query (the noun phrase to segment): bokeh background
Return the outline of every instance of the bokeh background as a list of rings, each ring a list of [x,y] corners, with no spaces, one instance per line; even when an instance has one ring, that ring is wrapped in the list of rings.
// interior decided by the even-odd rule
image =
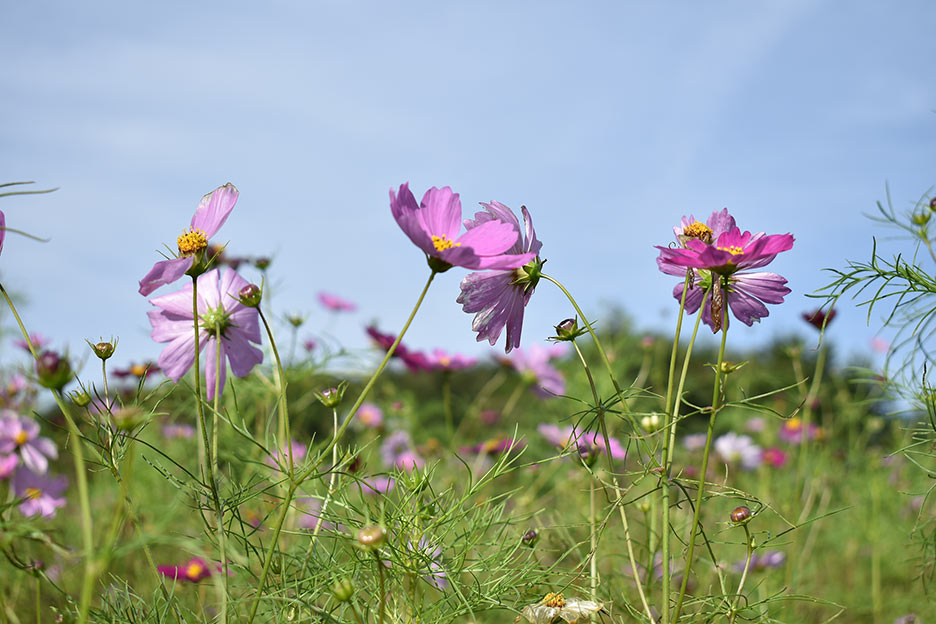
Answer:
[[[815,337],[799,316],[814,304],[806,296],[832,279],[822,269],[869,257],[874,234],[887,250],[892,233],[865,219],[889,187],[897,210],[909,210],[936,182],[934,158],[936,83],[936,5],[926,1],[892,3],[779,0],[775,2],[642,3],[464,2],[69,3],[65,2],[4,3],[0,55],[0,178],[60,188],[51,195],[3,199],[8,225],[52,240],[45,245],[10,234],[0,264],[3,284],[28,299],[23,311],[30,328],[77,352],[86,338],[120,336],[117,363],[156,357],[161,347],[148,339],[147,300],[137,293],[138,281],[187,225],[201,195],[230,180],[242,191],[237,208],[217,238],[234,255],[270,256],[276,310],[306,315],[301,337],[328,333],[354,349],[368,344],[362,328],[371,319],[390,332],[400,328],[428,273],[424,260],[391,218],[387,190],[408,180],[419,198],[427,187],[449,185],[460,194],[467,217],[482,200],[530,207],[551,273],[565,283],[599,322],[615,307],[624,310],[640,330],[669,332],[674,321],[673,279],[656,272],[654,244],[667,244],[680,217],[728,207],[744,230],[794,233],[797,244],[771,266],[788,277],[793,293],[752,331],[734,322],[731,343],[751,345],[784,333]],[[455,269],[439,277],[407,341],[417,348],[439,347],[479,355],[492,351],[470,331],[470,317],[454,302],[464,270]],[[868,353],[880,320],[845,305],[828,335],[844,357]],[[524,343],[541,342],[571,310],[552,284],[541,283],[526,315]],[[334,292],[358,303],[359,312],[334,319],[313,298],[320,291]]]

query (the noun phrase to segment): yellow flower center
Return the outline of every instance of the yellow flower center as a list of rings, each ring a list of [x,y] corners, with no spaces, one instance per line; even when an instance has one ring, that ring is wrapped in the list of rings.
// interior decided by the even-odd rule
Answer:
[[[18,446],[22,446],[24,444],[29,440],[28,435],[25,431],[21,431],[14,436],[14,440]]]
[[[454,242],[449,239],[444,235],[440,237],[433,235],[432,240],[434,246],[437,251],[441,252],[445,250],[454,247],[458,247],[462,244]]]
[[[203,231],[196,229],[197,230],[187,231],[178,237],[177,242],[179,253],[184,256],[191,255],[207,248],[208,244],[207,239]]]
[[[717,249],[729,252],[733,255],[743,255],[743,249],[739,246],[734,245],[726,247],[718,247]]]
[[[25,495],[27,499],[38,499],[42,493],[40,489],[36,488],[26,488]]]
[[[438,361],[441,366],[446,367],[450,366],[452,362],[451,358],[448,356],[441,356]]]
[[[802,428],[802,420],[798,417],[793,417],[784,424],[784,429],[791,432],[799,432]]]
[[[683,235],[687,237],[696,238],[705,242],[710,242],[713,232],[706,224],[699,222],[694,222],[683,229]]]
[[[134,376],[141,377],[146,373],[147,366],[140,364],[134,364],[130,367],[130,371]]]
[[[561,593],[551,593],[547,593],[542,602],[544,606],[556,608],[561,608],[565,606],[566,602],[564,598]]]
[[[186,577],[190,579],[195,579],[199,577],[203,571],[203,566],[198,563],[192,563],[188,565],[185,571]]]

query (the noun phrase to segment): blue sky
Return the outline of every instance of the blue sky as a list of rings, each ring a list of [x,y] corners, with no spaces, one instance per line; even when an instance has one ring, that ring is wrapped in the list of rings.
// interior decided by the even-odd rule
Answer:
[[[276,311],[308,315],[302,336],[326,331],[353,348],[366,345],[361,327],[373,318],[388,332],[399,329],[428,274],[424,259],[392,221],[387,191],[408,180],[418,196],[428,187],[449,185],[460,194],[466,216],[483,200],[530,208],[551,273],[565,283],[596,320],[611,306],[621,306],[642,330],[669,331],[675,318],[671,279],[656,272],[654,244],[666,244],[679,217],[728,207],[744,230],[794,233],[797,244],[771,267],[788,277],[793,293],[758,327],[733,326],[729,344],[755,344],[781,332],[810,336],[798,315],[812,304],[805,296],[830,280],[820,269],[869,256],[872,235],[888,235],[865,218],[890,185],[897,209],[907,209],[934,184],[936,9],[930,2],[783,2],[588,3],[504,2],[446,3],[432,2],[208,3],[14,3],[3,8],[6,31],[0,42],[0,178],[61,187],[51,196],[3,199],[8,225],[51,239],[47,245],[10,235],[4,247],[0,272],[7,288],[29,297],[23,312],[29,326],[80,352],[83,338],[120,336],[117,364],[159,355],[160,346],[149,341],[148,302],[137,293],[137,282],[186,225],[201,195],[230,180],[242,192],[237,207],[218,237],[234,255],[272,255]],[[454,301],[463,271],[455,269],[437,279],[409,337],[412,346],[485,354],[492,350],[474,341],[469,318]],[[523,342],[540,342],[571,309],[551,285],[541,283],[528,309]],[[873,333],[860,309],[843,307],[829,335],[848,353],[862,353]],[[359,313],[331,320],[313,298],[322,289],[358,302]]]

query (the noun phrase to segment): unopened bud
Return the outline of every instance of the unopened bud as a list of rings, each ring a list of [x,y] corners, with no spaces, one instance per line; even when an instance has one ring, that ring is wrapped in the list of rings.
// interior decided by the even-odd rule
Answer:
[[[52,389],[59,390],[66,385],[72,376],[71,368],[67,360],[62,358],[56,353],[52,351],[44,351],[39,356],[36,362],[35,368],[39,383],[44,387]]]
[[[912,219],[913,223],[919,226],[925,226],[930,219],[930,213],[926,212],[922,212],[913,214]]]
[[[736,363],[725,361],[721,362],[721,373],[725,375],[731,374],[746,365],[746,362]]]
[[[81,408],[85,407],[90,404],[92,398],[86,391],[82,390],[75,390],[68,394],[71,401],[77,406]]]
[[[315,392],[314,395],[326,408],[335,408],[339,406],[343,398],[346,389],[348,385],[346,381],[343,381],[337,385],[339,386],[326,389],[319,392]]]
[[[580,459],[585,466],[590,468],[596,463],[600,451],[596,444],[580,443],[577,446]]]
[[[640,500],[637,504],[638,510],[644,513],[648,513],[651,509],[651,505],[649,501],[645,500]]]
[[[539,538],[539,533],[534,529],[530,529],[522,536],[521,540],[524,545],[533,548],[538,540]]]
[[[556,334],[557,335],[550,340],[559,341],[573,341],[580,336],[587,332],[587,328],[580,328],[577,322],[577,318],[570,318],[562,321],[557,325],[555,326]]]
[[[87,341],[95,355],[102,360],[107,360],[112,356],[116,348],[116,339],[109,342],[103,341],[93,344]]]
[[[375,550],[385,543],[386,539],[386,532],[380,525],[372,525],[359,529],[357,536],[357,540],[361,546],[368,550]]]
[[[934,198],[930,200],[929,205],[930,210],[936,212],[936,197],[934,197]]]
[[[346,602],[350,600],[355,590],[353,582],[349,579],[345,577],[334,582],[332,586],[332,592],[335,598],[340,602]]]
[[[741,524],[749,520],[752,516],[751,510],[746,506],[738,506],[731,512],[730,517],[731,521],[736,524]]]
[[[657,430],[660,424],[660,419],[658,414],[654,413],[649,415],[645,416],[641,419],[641,424],[644,429],[649,432],[653,432]]]
[[[259,306],[262,296],[262,291],[256,284],[249,284],[240,289],[238,301],[243,305],[248,307],[255,308]]]
[[[295,314],[293,315],[287,315],[286,319],[293,327],[298,328],[305,322],[305,319],[301,316]]]
[[[258,269],[262,271],[267,269],[271,262],[270,258],[265,257],[261,257],[254,260],[254,266]]]

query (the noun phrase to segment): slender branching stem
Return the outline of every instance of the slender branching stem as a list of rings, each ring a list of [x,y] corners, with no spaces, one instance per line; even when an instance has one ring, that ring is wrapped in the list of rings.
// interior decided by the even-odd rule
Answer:
[[[736,618],[738,607],[742,597],[742,592],[746,581],[753,555],[754,549],[754,542],[746,523],[743,526],[746,538],[746,558],[742,574],[736,594],[736,598],[731,610],[731,614],[729,620],[729,624],[733,624]]]
[[[703,456],[697,487],[696,501],[690,531],[686,564],[676,605],[672,619],[674,623],[678,621],[687,589],[692,566],[696,539],[699,528],[705,488],[705,478],[707,470],[716,417],[720,407],[722,370],[727,336],[727,305],[722,305],[722,335],[715,372],[711,410]],[[714,279],[725,279],[723,276],[713,275]]]
[[[261,308],[258,305],[258,312],[267,334],[276,365],[276,371],[279,396],[278,403],[280,415],[280,420],[284,429],[284,439],[280,439],[280,446],[287,449],[289,471],[289,475],[292,476],[294,472],[294,461],[291,440],[291,432],[286,391],[287,384],[282,363],[271,328],[264,315]]]

